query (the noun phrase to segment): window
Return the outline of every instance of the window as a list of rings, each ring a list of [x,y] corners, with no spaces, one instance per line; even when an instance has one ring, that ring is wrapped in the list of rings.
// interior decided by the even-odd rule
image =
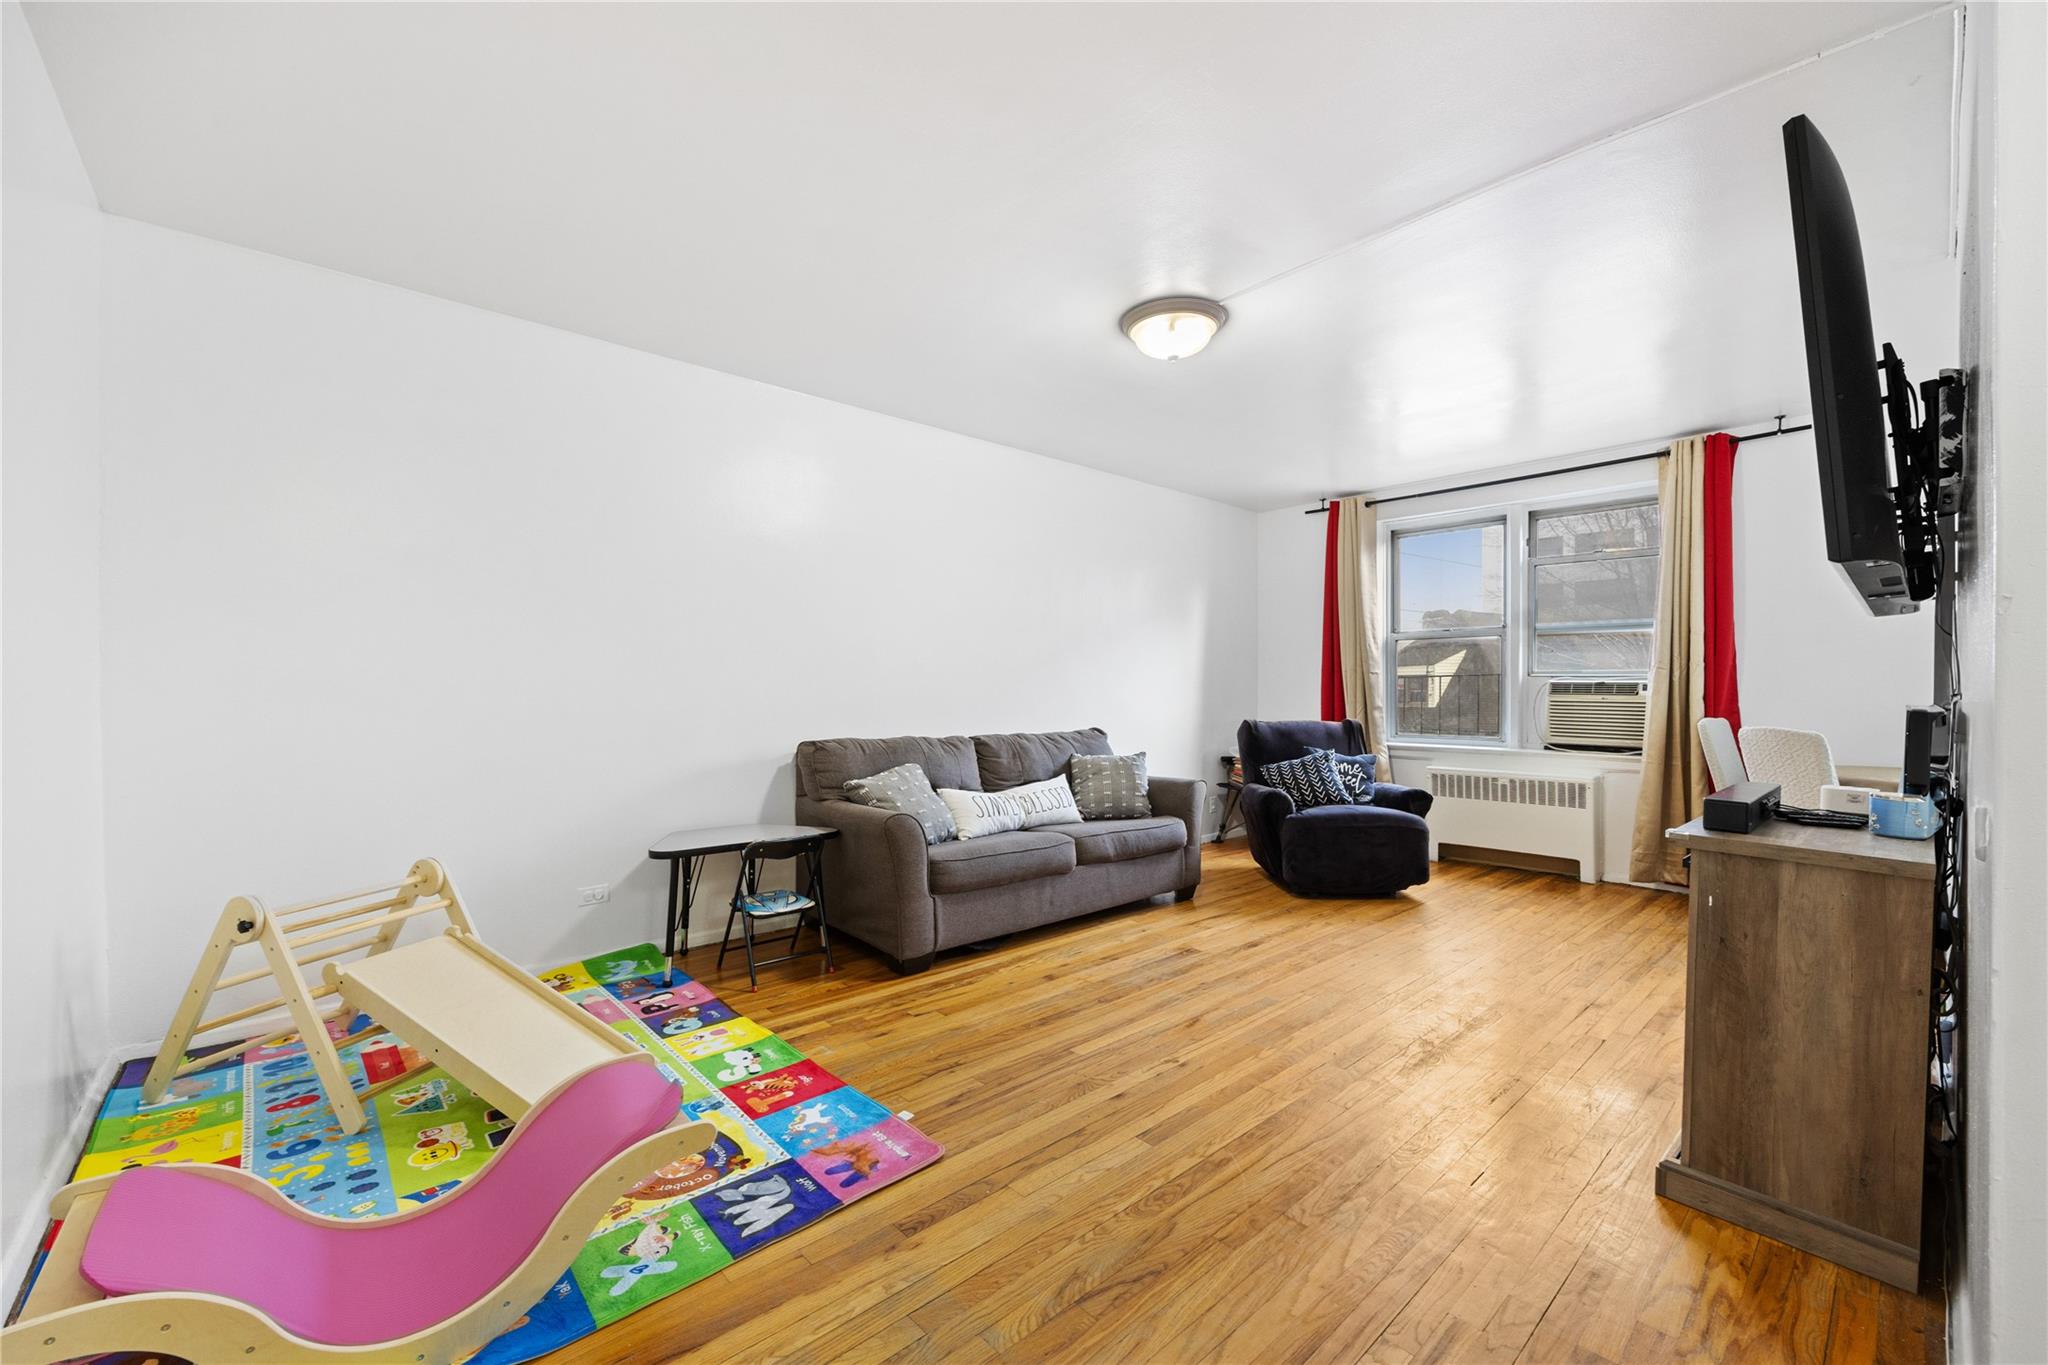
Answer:
[[[1555,497],[1488,509],[1486,515],[1424,515],[1383,523],[1388,570],[1387,699],[1391,739],[1541,747],[1543,691],[1552,677],[1643,678],[1650,669],[1659,574],[1659,514],[1654,495],[1635,489],[1594,502],[1558,505]]]
[[[1394,731],[1397,735],[1500,739],[1506,647],[1506,521],[1498,519],[1465,525],[1393,534],[1393,618],[1389,646],[1393,661]]]
[[[1529,673],[1540,676],[1567,674],[1644,675],[1649,671],[1659,572],[1659,522],[1656,502],[1648,501],[1607,506],[1531,513],[1529,534],[1530,632]]]

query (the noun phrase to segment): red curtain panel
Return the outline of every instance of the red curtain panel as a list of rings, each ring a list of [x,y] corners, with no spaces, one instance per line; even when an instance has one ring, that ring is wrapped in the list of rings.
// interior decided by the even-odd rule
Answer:
[[[1703,485],[1704,715],[1724,718],[1738,734],[1741,728],[1734,612],[1732,530],[1732,479],[1738,441],[1724,432],[1706,437]]]
[[[1338,570],[1339,563],[1338,536],[1340,504],[1331,502],[1326,520],[1325,572],[1323,594],[1323,634],[1321,668],[1321,719],[1325,721],[1341,721],[1346,719],[1341,659]]]

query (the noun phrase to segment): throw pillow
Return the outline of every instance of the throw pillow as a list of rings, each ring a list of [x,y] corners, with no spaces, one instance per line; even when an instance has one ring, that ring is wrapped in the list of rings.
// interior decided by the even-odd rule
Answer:
[[[958,838],[963,841],[1022,828],[1025,817],[1024,809],[1012,793],[942,789],[936,791],[952,815],[958,830]]]
[[[909,814],[922,825],[928,845],[955,839],[957,830],[953,815],[934,790],[922,769],[916,763],[906,763],[877,774],[844,782],[842,790],[847,799],[866,806]]]
[[[1349,798],[1355,804],[1371,804],[1376,781],[1376,754],[1357,755],[1342,754],[1331,750],[1311,750],[1311,753],[1327,753],[1331,758]]]
[[[1070,775],[1074,799],[1084,819],[1099,819],[1148,817],[1153,813],[1149,797],[1146,753],[1101,756],[1077,754],[1070,760]]]
[[[1324,806],[1352,803],[1328,751],[1312,751],[1300,758],[1266,765],[1261,769],[1261,780],[1287,794],[1298,811]]]
[[[1004,794],[1018,801],[1024,813],[1022,828],[1030,829],[1053,824],[1076,823],[1083,818],[1075,803],[1071,787],[1063,775],[1040,782],[1009,788]]]

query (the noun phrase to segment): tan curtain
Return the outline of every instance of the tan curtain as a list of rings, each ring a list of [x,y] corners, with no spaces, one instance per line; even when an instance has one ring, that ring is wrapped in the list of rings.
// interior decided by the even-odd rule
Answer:
[[[1382,780],[1392,780],[1390,761],[1385,749],[1383,645],[1385,614],[1377,556],[1376,508],[1359,496],[1341,499],[1338,527],[1338,568],[1340,655],[1346,715],[1359,721],[1364,728],[1368,751],[1378,756],[1377,770]]]
[[[1659,501],[1661,527],[1659,588],[1650,679],[1648,720],[1631,847],[1629,879],[1641,882],[1686,883],[1682,849],[1667,844],[1665,831],[1699,816],[1711,785],[1698,739],[1698,724],[1704,714],[1705,652],[1703,489],[1706,441],[1703,435],[1674,443],[1661,469]]]

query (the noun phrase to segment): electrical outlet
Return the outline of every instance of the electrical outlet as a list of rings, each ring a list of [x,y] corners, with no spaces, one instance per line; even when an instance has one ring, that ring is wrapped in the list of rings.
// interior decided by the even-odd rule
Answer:
[[[603,903],[609,900],[609,884],[599,884],[592,886],[581,888],[579,892],[579,906],[587,907]]]

